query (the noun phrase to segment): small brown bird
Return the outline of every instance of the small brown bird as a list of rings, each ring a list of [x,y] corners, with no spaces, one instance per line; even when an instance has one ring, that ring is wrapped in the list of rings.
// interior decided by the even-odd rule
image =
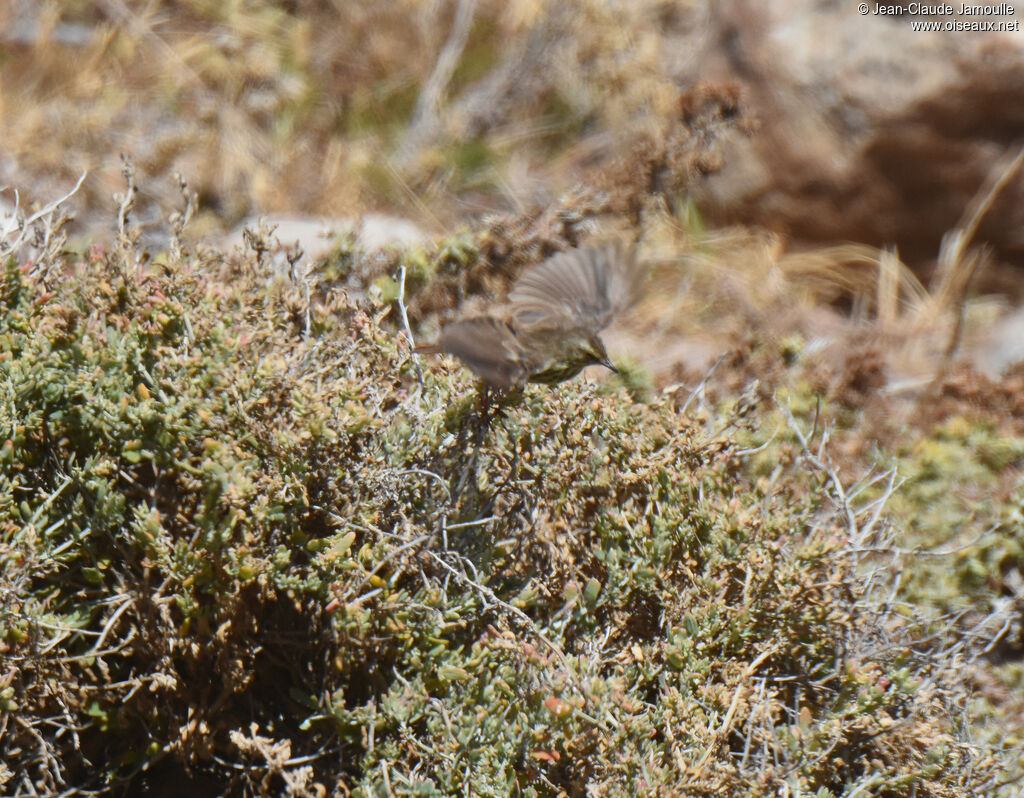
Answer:
[[[493,388],[504,390],[531,382],[554,384],[572,378],[588,365],[602,365],[617,373],[598,334],[615,315],[633,301],[642,275],[636,261],[636,248],[616,243],[575,249],[560,253],[525,271],[512,287],[507,303],[483,315],[456,321],[444,326],[436,343],[417,346],[415,351],[427,354],[446,353],[456,356]]]

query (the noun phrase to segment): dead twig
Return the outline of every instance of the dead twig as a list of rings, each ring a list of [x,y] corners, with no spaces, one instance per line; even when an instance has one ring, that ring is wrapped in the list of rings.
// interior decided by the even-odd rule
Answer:
[[[119,242],[126,247],[132,243],[127,234],[129,214],[134,207],[137,188],[135,181],[134,167],[128,156],[122,153],[121,157],[122,163],[122,175],[126,181],[126,190],[123,194],[119,193],[115,195],[115,199],[119,204],[117,218],[117,222]]]
[[[438,125],[438,109],[443,94],[449,83],[468,40],[468,36],[474,18],[477,0],[458,0],[450,33],[438,56],[437,60],[419,95],[410,123],[396,152],[396,160],[401,166],[408,165],[424,142],[433,136]]]
[[[406,277],[406,268],[404,264],[401,264],[399,270],[399,292],[396,302],[398,306],[404,332],[412,352],[411,356],[413,360],[414,367],[417,373],[418,380],[422,383],[423,377],[422,369],[419,358],[415,351],[415,343],[410,324],[405,303]]]

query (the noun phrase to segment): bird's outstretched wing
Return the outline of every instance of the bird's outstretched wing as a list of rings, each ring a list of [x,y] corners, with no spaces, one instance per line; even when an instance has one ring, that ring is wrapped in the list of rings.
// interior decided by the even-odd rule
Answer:
[[[491,385],[502,390],[524,383],[534,366],[528,360],[510,324],[502,319],[489,316],[480,316],[453,322],[443,328],[436,344],[416,349],[422,352],[442,351],[458,357],[473,371]]]
[[[569,250],[555,255],[523,272],[508,295],[514,320],[525,326],[547,327],[572,326],[595,334],[608,325],[613,317],[635,299],[643,274],[637,263],[636,246],[626,247],[620,242]]]

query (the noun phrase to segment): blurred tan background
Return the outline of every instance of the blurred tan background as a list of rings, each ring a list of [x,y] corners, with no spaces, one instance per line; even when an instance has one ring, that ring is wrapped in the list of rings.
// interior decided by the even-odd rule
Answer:
[[[1018,15],[927,18],[859,11],[855,3],[823,0],[627,1],[439,0],[245,2],[92,0],[8,0],[0,6],[0,180],[8,211],[17,188],[23,208],[62,196],[85,170],[90,174],[74,201],[77,233],[86,238],[111,229],[115,193],[123,189],[121,153],[133,161],[140,190],[135,216],[160,247],[168,215],[182,205],[176,172],[199,194],[199,212],[189,231],[195,239],[217,241],[257,215],[271,215],[314,256],[322,227],[362,230],[368,247],[448,236],[493,213],[526,213],[548,206],[576,185],[596,185],[699,84],[734,92],[743,111],[741,123],[716,132],[697,174],[665,212],[677,236],[660,254],[698,248],[688,267],[703,258],[716,275],[738,275],[731,289],[756,306],[779,270],[778,301],[794,298],[792,277],[818,282],[809,303],[847,315],[857,308],[898,332],[946,318],[929,350],[943,350],[957,313],[969,323],[955,335],[982,343],[972,357],[994,376],[1023,353],[998,351],[1021,323],[1011,311],[1022,299],[1024,186],[1015,157],[1024,139],[1024,32],[915,32],[914,20],[989,22],[1020,28]],[[683,367],[703,367],[723,344],[715,335],[695,356],[679,353]],[[801,327],[829,332],[831,317],[813,316]],[[990,298],[976,314],[962,312],[969,296]],[[701,308],[676,304],[666,311],[698,317]],[[720,304],[708,302],[709,321],[720,316]],[[653,370],[670,378],[672,366],[657,362]],[[920,345],[902,359],[920,363]]]
[[[530,0],[245,3],[9,0],[0,6],[2,49],[0,181],[31,199],[52,198],[88,169],[87,204],[103,206],[121,185],[119,151],[134,158],[151,204],[158,207],[171,171],[180,171],[199,192],[209,225],[228,228],[253,213],[292,212],[331,216],[384,210],[406,216],[427,227],[457,225],[468,216],[547,200],[581,177],[612,147],[608,140],[665,111],[680,91],[696,81],[735,81],[760,125],[756,135],[737,138],[725,152],[724,167],[699,196],[711,220],[765,224],[807,241],[849,240],[878,245],[897,244],[911,262],[934,258],[942,233],[952,228],[998,158],[1024,133],[1024,33],[914,32],[909,16],[860,15],[854,3],[798,0],[704,2],[655,0],[554,3]],[[1022,258],[1020,180],[983,223],[982,234],[1011,263]],[[984,19],[1014,23],[1020,15]]]

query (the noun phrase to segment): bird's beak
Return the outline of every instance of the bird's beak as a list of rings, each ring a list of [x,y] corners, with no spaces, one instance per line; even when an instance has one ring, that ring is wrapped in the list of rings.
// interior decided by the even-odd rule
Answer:
[[[599,364],[609,369],[613,374],[619,374],[619,370],[613,365],[609,358],[605,357]]]

